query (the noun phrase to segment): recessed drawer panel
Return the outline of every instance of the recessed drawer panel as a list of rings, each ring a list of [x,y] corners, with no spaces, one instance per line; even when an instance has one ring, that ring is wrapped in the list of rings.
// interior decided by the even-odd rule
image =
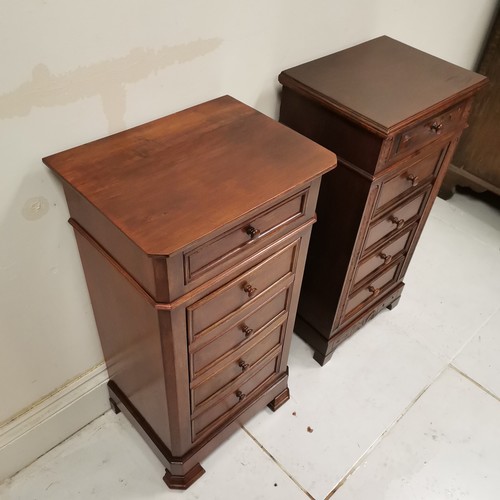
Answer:
[[[354,280],[355,285],[359,283],[372,273],[383,266],[388,265],[400,256],[404,252],[407,250],[410,245],[412,236],[416,225],[414,225],[388,241],[381,249],[363,259],[359,264],[357,268]]]
[[[463,126],[462,120],[466,106],[463,103],[438,115],[425,119],[415,126],[398,135],[395,140],[392,156],[398,156],[415,151],[421,147],[432,142],[449,133],[457,131]]]
[[[244,407],[247,401],[251,400],[253,396],[257,394],[259,388],[264,389],[265,385],[276,372],[277,368],[277,358],[275,358],[263,366],[261,370],[257,371],[253,377],[244,382],[224,398],[220,400],[204,412],[192,420],[192,434],[193,440],[197,439],[201,433],[207,432],[219,425],[221,425],[226,419],[231,417],[234,413],[239,411],[239,406]]]
[[[236,356],[231,358],[228,363],[216,367],[217,371],[210,373],[210,377],[198,386],[194,380],[192,392],[193,411],[196,411],[199,405],[203,404],[209,398],[227,385],[240,377],[243,378],[252,371],[257,363],[267,354],[274,349],[279,350],[281,337],[283,328],[283,322],[279,326],[269,329],[257,343],[247,345],[243,348],[238,350]]]
[[[392,232],[395,232],[410,224],[419,217],[422,212],[430,190],[430,185],[427,190],[421,192],[416,196],[405,202],[392,210],[372,224],[369,228],[364,247],[365,254],[369,252],[369,248]]]
[[[259,304],[256,309],[252,308],[248,314],[241,318],[235,318],[236,321],[232,321],[225,325],[226,329],[221,329],[222,333],[216,336],[212,336],[198,348],[196,342],[190,345],[193,378],[195,377],[213,363],[219,360],[225,355],[235,349],[249,342],[254,338],[260,336],[263,330],[267,325],[281,314],[285,314],[290,294],[290,288],[285,288],[266,298],[265,302]]]
[[[348,315],[354,311],[354,310],[368,302],[377,298],[384,290],[386,288],[395,282],[399,266],[402,262],[402,259],[396,262],[385,271],[378,275],[378,277],[374,277],[372,281],[365,286],[361,287],[358,291],[351,295],[347,303],[344,315]]]
[[[430,182],[437,173],[441,164],[448,147],[448,143],[445,148],[438,148],[426,153],[422,158],[420,155],[419,159],[403,169],[395,176],[386,181],[382,184],[380,194],[376,206],[377,211],[381,210],[389,203],[398,197],[403,196],[416,189],[426,183]]]
[[[305,215],[307,196],[307,190],[294,195],[281,203],[264,212],[257,215],[234,228],[194,249],[184,256],[186,284],[198,277],[216,266],[220,265],[242,251],[253,242],[262,238],[286,224],[298,223]]]
[[[224,321],[248,304],[252,304],[268,289],[277,282],[292,276],[295,268],[300,240],[296,241],[269,257],[259,264],[222,287],[187,308],[188,327],[191,338],[204,330],[220,321]]]

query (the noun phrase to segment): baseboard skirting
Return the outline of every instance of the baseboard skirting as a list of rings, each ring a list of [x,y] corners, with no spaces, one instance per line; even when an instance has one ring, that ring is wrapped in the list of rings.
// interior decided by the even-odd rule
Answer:
[[[108,376],[105,365],[101,363],[88,372],[70,382],[59,390],[10,422],[0,427],[0,481],[10,477],[105,412],[110,408],[107,387]]]

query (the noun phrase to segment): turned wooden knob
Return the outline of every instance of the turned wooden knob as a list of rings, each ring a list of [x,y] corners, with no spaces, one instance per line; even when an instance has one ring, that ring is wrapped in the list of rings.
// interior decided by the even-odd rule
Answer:
[[[239,367],[244,371],[248,369],[250,365],[243,360],[240,360],[238,364]]]
[[[237,398],[238,398],[240,402],[241,401],[246,398],[246,393],[245,395],[242,391],[238,390],[235,394]]]
[[[412,186],[413,187],[417,186],[419,182],[419,177],[413,174],[409,174],[407,177],[407,180],[411,182]]]
[[[389,220],[397,226],[397,229],[399,229],[404,225],[405,221],[404,219],[400,219],[394,215],[389,216]]]
[[[433,122],[430,126],[431,131],[437,134],[440,133],[441,130],[443,126],[443,124],[439,122]]]
[[[249,297],[251,297],[256,293],[257,289],[248,283],[246,283],[243,287],[243,291],[247,293]]]
[[[392,260],[392,255],[385,254],[384,252],[383,252],[379,254],[379,257],[384,260],[384,263],[387,264]]]
[[[380,289],[378,288],[376,288],[372,285],[371,284],[368,288],[368,290],[373,294],[371,295],[376,296],[380,293]]]
[[[248,326],[244,324],[241,328],[242,331],[245,335],[245,337],[249,337],[254,331],[253,329]]]
[[[252,226],[248,226],[245,231],[247,235],[249,235],[251,239],[253,239],[257,238],[260,234],[260,230]]]

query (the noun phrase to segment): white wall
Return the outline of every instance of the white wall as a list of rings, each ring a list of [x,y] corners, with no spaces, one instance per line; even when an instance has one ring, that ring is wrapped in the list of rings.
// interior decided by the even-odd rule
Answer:
[[[102,360],[102,354],[68,217],[61,187],[40,161],[41,157],[161,116],[227,93],[275,118],[278,110],[277,76],[280,70],[379,36],[384,33],[467,68],[473,67],[495,6],[495,0],[251,0],[106,0],[0,0],[0,419],[0,425]]]

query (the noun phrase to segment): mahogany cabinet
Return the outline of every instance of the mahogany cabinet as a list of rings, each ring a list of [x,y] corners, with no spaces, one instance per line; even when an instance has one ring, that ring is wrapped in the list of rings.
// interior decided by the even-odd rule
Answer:
[[[490,83],[476,100],[472,108],[469,121],[470,126],[465,132],[456,151],[439,193],[440,197],[447,199],[454,195],[456,186],[468,187],[477,192],[489,191],[500,197],[500,143],[499,134],[500,98],[500,4],[497,5],[497,12],[476,71],[488,77]]]
[[[403,277],[462,131],[466,126],[472,96],[487,82],[485,77],[461,68],[385,36],[284,71],[278,77],[283,86],[279,121],[337,153],[339,166],[323,178],[317,208],[318,222],[313,229],[294,330],[314,348],[316,360],[322,365],[328,361],[337,346],[385,307],[392,308],[397,304],[404,285]]]
[[[310,232],[313,222],[321,175],[336,165],[335,154],[232,98],[225,96],[158,120],[45,158],[44,162],[62,179],[110,378],[109,389],[114,411],[123,411],[166,466],[165,481],[171,488],[185,489],[204,472],[199,461],[240,424],[268,404],[274,411],[289,398],[287,360]]]

